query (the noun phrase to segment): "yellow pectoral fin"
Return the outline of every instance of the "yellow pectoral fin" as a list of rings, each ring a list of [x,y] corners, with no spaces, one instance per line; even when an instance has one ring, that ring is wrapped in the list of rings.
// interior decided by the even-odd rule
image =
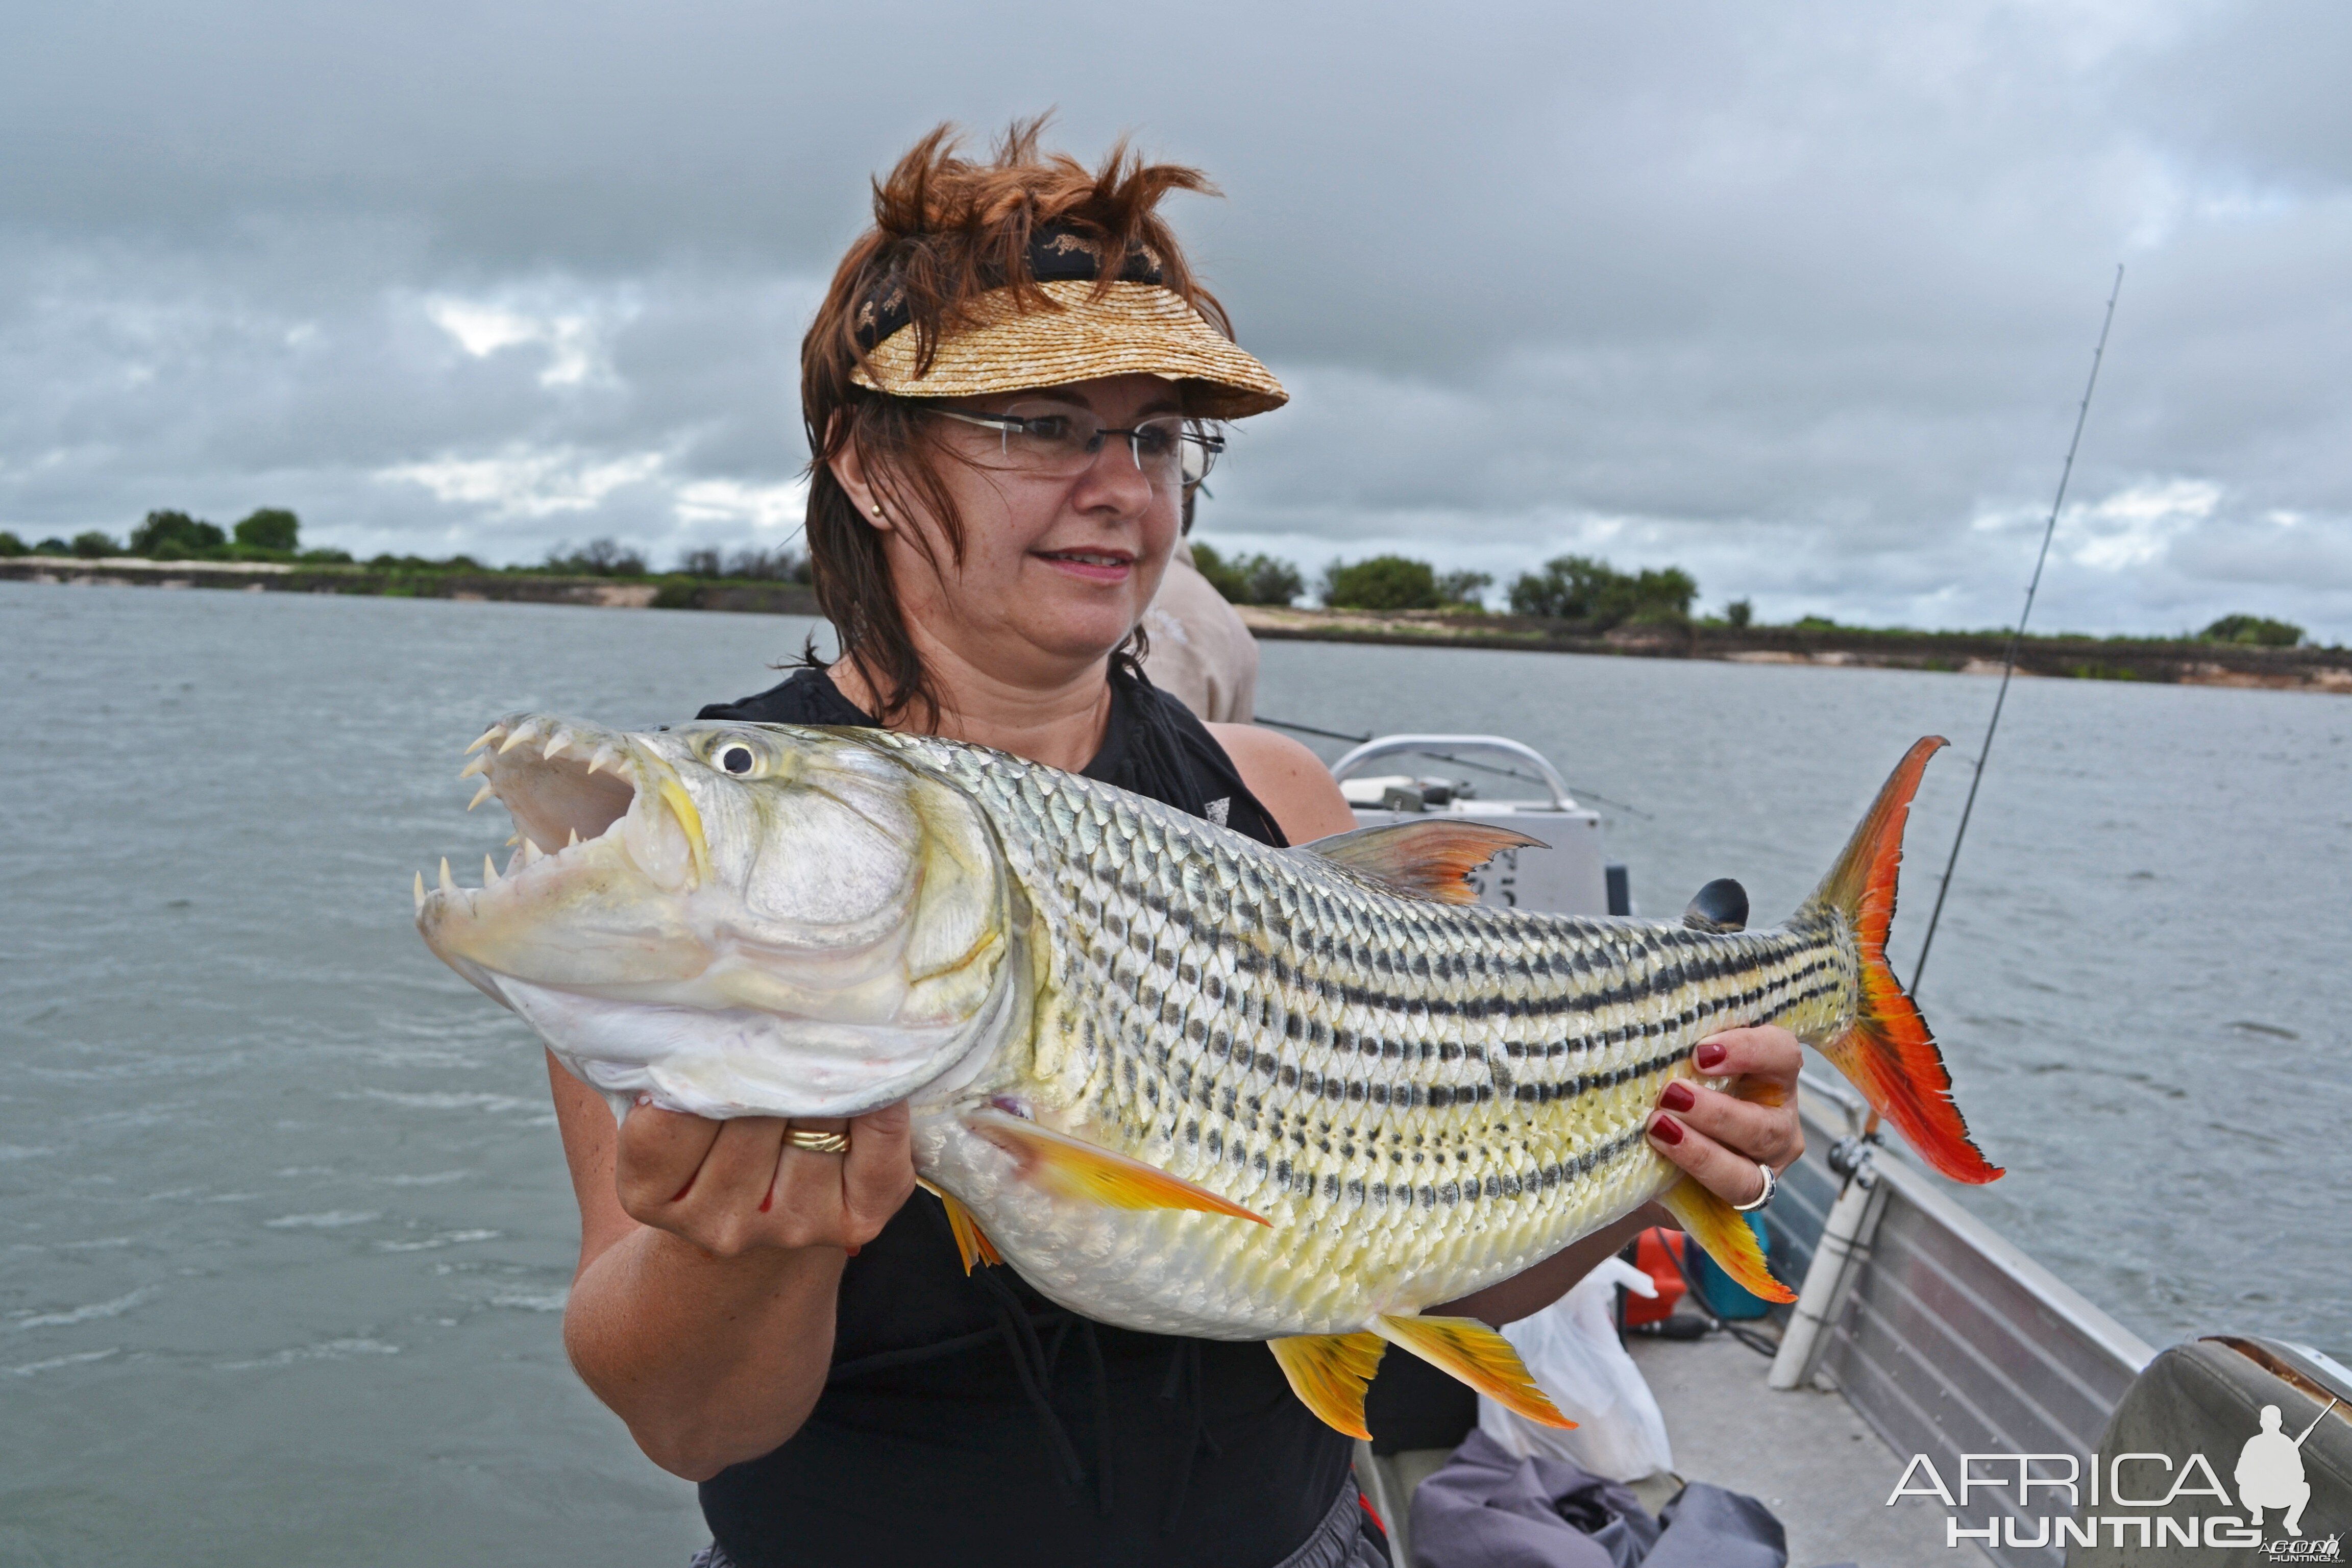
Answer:
[[[1509,1409],[1539,1425],[1572,1430],[1578,1424],[1563,1416],[1535,1382],[1511,1344],[1493,1329],[1476,1320],[1455,1317],[1389,1316],[1380,1319],[1375,1331]]]
[[[1266,1342],[1295,1393],[1314,1415],[1339,1432],[1370,1441],[1364,1409],[1367,1389],[1387,1345],[1378,1334],[1367,1331],[1343,1335],[1307,1335],[1276,1339]]]
[[[1023,1179],[1056,1195],[1125,1209],[1178,1209],[1223,1214],[1270,1226],[1265,1218],[1209,1190],[1131,1158],[1007,1113],[992,1110],[970,1113],[965,1123],[972,1131],[1014,1157]]]
[[[1659,1199],[1691,1237],[1738,1285],[1768,1302],[1789,1303],[1796,1300],[1795,1294],[1771,1275],[1761,1250],[1744,1216],[1733,1209],[1726,1200],[1686,1175]]]
[[[966,1274],[970,1276],[976,1262],[994,1266],[1003,1264],[1002,1258],[962,1203],[929,1181],[918,1178],[919,1184],[937,1197],[944,1209]]]

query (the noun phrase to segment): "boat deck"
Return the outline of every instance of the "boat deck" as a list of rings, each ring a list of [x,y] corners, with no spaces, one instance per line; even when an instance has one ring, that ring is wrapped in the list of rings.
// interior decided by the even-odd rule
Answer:
[[[1852,1563],[1865,1568],[1902,1568],[1921,1563],[1987,1565],[1990,1560],[1971,1542],[1957,1552],[1945,1546],[1946,1510],[1932,1499],[1908,1498],[1885,1505],[1909,1456],[1896,1456],[1839,1394],[1809,1389],[1780,1393],[1767,1387],[1768,1359],[1725,1334],[1687,1342],[1633,1337],[1627,1345],[1664,1414],[1678,1475],[1756,1497],[1769,1506],[1787,1529],[1790,1568]]]
[[[1895,1456],[1842,1394],[1818,1387],[1783,1393],[1768,1388],[1768,1358],[1727,1335],[1714,1334],[1694,1342],[1631,1337],[1627,1346],[1664,1415],[1676,1471],[1634,1483],[1633,1489],[1652,1513],[1663,1508],[1687,1480],[1701,1480],[1763,1500],[1787,1531],[1790,1568],[1854,1564],[1859,1568],[1909,1568],[1915,1564],[1990,1568],[1990,1559],[1971,1541],[1956,1552],[1945,1544],[1946,1510],[1931,1498],[1907,1498],[1887,1504],[1909,1456]],[[1415,1487],[1451,1458],[1448,1449],[1402,1451],[1379,1462],[1382,1476],[1367,1489],[1385,1487],[1389,1508],[1401,1512]],[[1769,1338],[1776,1333],[1775,1324],[1751,1325]],[[1360,1449],[1360,1474],[1367,1466],[1369,1449]]]

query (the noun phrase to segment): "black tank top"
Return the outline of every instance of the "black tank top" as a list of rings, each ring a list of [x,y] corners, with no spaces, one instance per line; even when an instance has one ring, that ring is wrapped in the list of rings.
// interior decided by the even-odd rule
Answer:
[[[963,1271],[940,1204],[920,1189],[846,1268],[841,1280],[831,1374],[809,1419],[783,1447],[702,1483],[700,1502],[718,1545],[741,1568],[871,1568],[936,1563],[1006,1568],[1266,1568],[1296,1552],[1322,1521],[1349,1471],[1349,1443],[1305,1410],[1264,1344],[1164,1337],[1103,1325],[1052,1305],[1006,1267]],[[1087,775],[1158,799],[1278,847],[1287,841],[1199,719],[1137,675],[1114,669],[1111,721]],[[867,726],[873,723],[818,669],[802,669],[769,692],[702,710],[703,720]]]

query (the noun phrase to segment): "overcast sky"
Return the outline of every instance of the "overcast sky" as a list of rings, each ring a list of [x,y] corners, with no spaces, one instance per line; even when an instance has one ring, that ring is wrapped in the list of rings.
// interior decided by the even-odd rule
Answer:
[[[1090,160],[1119,132],[1210,172],[1224,198],[1178,197],[1174,218],[1251,346],[1293,390],[1291,407],[1240,426],[1201,523],[1212,542],[1323,563],[1391,549],[1507,576],[1565,550],[1691,569],[1706,607],[1749,596],[1761,615],[1978,626],[2014,616],[2118,261],[2128,275],[2038,620],[2051,628],[2174,630],[2247,609],[2352,638],[2352,12],[2336,0],[2292,4],[1231,5],[1129,8],[415,0],[377,7],[121,2],[16,10],[0,82],[0,522],[26,537],[128,526],[157,506],[228,521],[262,504],[296,508],[310,542],[513,560],[609,533],[667,560],[690,543],[783,542],[799,524],[796,343],[825,275],[866,217],[866,178],[940,119],[986,133],[1015,114],[1059,106],[1058,142]]]

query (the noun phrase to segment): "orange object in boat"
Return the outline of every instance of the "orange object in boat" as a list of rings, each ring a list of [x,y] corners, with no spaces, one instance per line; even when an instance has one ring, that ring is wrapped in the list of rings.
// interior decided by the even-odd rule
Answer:
[[[1657,1289],[1656,1298],[1644,1298],[1629,1292],[1624,1298],[1624,1323],[1631,1325],[1662,1321],[1672,1314],[1677,1303],[1687,1291],[1687,1284],[1677,1263],[1685,1237],[1681,1231],[1654,1226],[1641,1233],[1634,1243],[1634,1266],[1651,1277]]]

